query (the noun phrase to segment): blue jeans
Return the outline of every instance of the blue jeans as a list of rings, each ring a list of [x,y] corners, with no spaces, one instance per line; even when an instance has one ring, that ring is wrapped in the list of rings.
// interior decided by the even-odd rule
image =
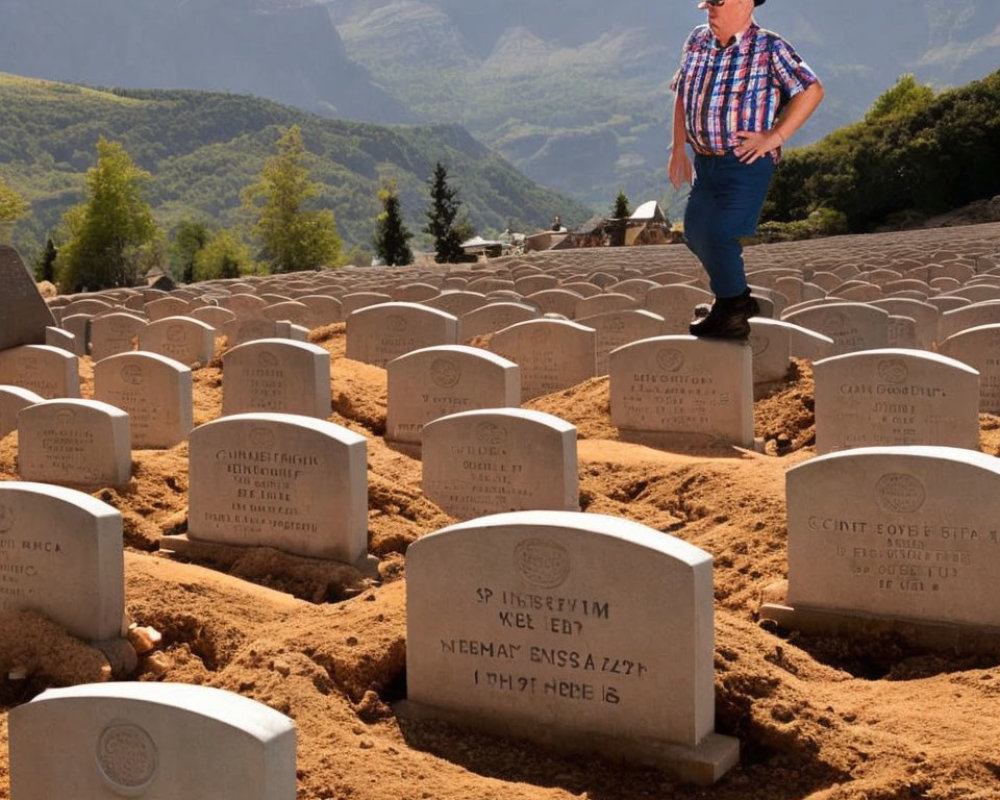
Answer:
[[[695,155],[695,178],[688,202],[684,220],[686,244],[702,263],[710,279],[710,286],[716,297],[729,298],[742,294],[747,288],[741,238],[754,234],[775,166],[772,157],[767,154],[751,164],[744,164],[731,152],[723,156]]]

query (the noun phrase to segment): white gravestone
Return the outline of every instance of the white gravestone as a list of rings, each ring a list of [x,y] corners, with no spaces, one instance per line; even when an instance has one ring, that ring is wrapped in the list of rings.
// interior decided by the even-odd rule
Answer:
[[[489,344],[490,349],[519,365],[521,372],[521,402],[576,385],[596,375],[596,330],[573,322],[550,319],[538,319],[516,324],[495,333]]]
[[[25,345],[0,351],[0,384],[13,385],[30,390],[48,399],[67,397],[77,399],[80,395],[79,361],[76,356],[56,347],[45,345]]]
[[[648,311],[635,309],[606,312],[576,320],[579,324],[592,328],[596,331],[596,375],[607,375],[609,371],[611,351],[633,342],[667,334],[665,319],[659,315]]]
[[[970,366],[980,373],[979,404],[980,413],[1000,414],[1000,324],[992,324],[964,330],[951,336],[940,344],[940,353]]]
[[[134,350],[140,334],[147,325],[146,321],[134,315],[125,313],[112,313],[104,316],[95,318],[91,323],[91,357],[96,362],[113,355]]]
[[[187,366],[161,355],[142,352],[124,352],[99,361],[94,368],[94,398],[124,411],[128,414],[131,434],[131,447],[137,449],[163,449],[170,448],[186,440],[193,426],[193,387],[191,370]]]
[[[422,457],[423,464],[422,487],[426,497],[456,519],[466,519],[485,514],[516,510],[546,509],[557,510],[579,510],[578,470],[576,428],[568,422],[543,412],[519,409],[494,409],[459,413],[437,419],[424,426]]]
[[[18,472],[24,480],[60,484],[67,484],[94,489],[109,485],[122,487],[131,480],[131,447],[129,418],[126,412],[98,400],[64,399],[50,400],[24,408],[18,415]]]
[[[12,797],[22,800],[51,800],[68,797],[77,800],[116,800],[122,797],[141,797],[160,800],[296,800],[296,734],[294,721],[261,703],[221,689],[176,683],[118,682],[49,690],[10,712],[10,780]]]
[[[619,430],[624,439],[656,447],[708,447],[731,444],[750,448],[753,444],[753,391],[751,347],[747,343],[698,339],[692,336],[666,336],[643,340],[614,350],[610,355],[610,393],[611,421]]]
[[[273,338],[248,342],[228,350],[223,356],[223,415],[262,411],[297,414],[324,419],[330,416],[332,407],[329,352],[314,344]]]
[[[211,361],[214,351],[214,343],[215,329],[201,321],[186,317],[177,317],[171,316],[151,322],[139,333],[140,350],[161,354],[188,366],[205,366]]]
[[[409,352],[427,347],[459,344],[459,323],[456,317],[446,312],[416,304],[391,302],[367,306],[352,313],[347,318],[346,341],[346,358],[383,367],[394,358]]]
[[[901,445],[935,445],[979,449],[979,375],[973,368],[953,359],[917,350],[881,349],[836,356],[814,363],[815,391],[816,445],[818,454],[859,447]]]
[[[468,341],[473,338],[485,334],[490,334],[515,324],[539,317],[540,313],[536,308],[516,302],[494,302],[469,312],[460,317],[461,333],[463,340]]]
[[[386,441],[414,454],[419,454],[424,425],[439,417],[466,411],[520,406],[520,382],[519,367],[507,359],[482,349],[456,345],[421,349],[396,358],[387,365],[388,388]]]
[[[834,355],[864,350],[888,347],[889,313],[883,309],[861,303],[827,303],[782,315],[784,320],[820,333],[834,340]]]
[[[929,626],[939,644],[955,643],[965,627],[990,630],[994,644],[1000,632],[1000,605],[989,600],[995,596],[1000,567],[1000,466],[994,457],[962,449],[935,447],[881,447],[856,449],[817,457],[789,470],[786,479],[789,536],[787,602],[764,605],[762,615],[793,627],[858,630],[867,626],[919,622]]]
[[[738,741],[714,733],[712,560],[708,554],[676,538],[624,519],[592,514],[535,511],[487,516],[441,530],[416,541],[407,552],[407,694],[414,711],[498,732],[529,737],[560,748],[653,763],[685,780],[710,784],[737,762]]]
[[[190,435],[189,540],[241,546],[266,546],[297,555],[335,560],[351,564],[364,560],[367,552],[367,454],[365,438],[333,423],[299,415],[258,413],[225,417],[196,428]]]
[[[124,578],[122,518],[116,509],[84,493],[63,487],[28,482],[0,481],[0,612],[27,610],[35,611],[55,621],[73,635],[86,640],[103,641],[123,635],[124,603]]]
[[[22,408],[45,401],[43,397],[29,390],[14,386],[0,385],[0,438],[17,429],[17,417]]]

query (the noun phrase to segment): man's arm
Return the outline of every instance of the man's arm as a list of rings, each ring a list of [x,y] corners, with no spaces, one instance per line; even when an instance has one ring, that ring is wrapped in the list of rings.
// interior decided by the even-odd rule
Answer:
[[[740,131],[735,134],[741,141],[733,151],[743,163],[752,163],[764,155],[777,149],[796,133],[809,118],[823,99],[825,91],[820,81],[815,81],[804,90],[793,97],[784,109],[773,127],[768,131],[755,132],[751,131]]]
[[[686,150],[686,136],[685,113],[682,92],[678,91],[675,98],[672,128],[672,142],[668,170],[670,181],[676,190],[685,182],[691,183],[693,179],[693,167]]]

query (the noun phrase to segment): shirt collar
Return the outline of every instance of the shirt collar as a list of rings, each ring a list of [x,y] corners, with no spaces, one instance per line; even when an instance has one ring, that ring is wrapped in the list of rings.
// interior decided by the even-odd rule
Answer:
[[[735,34],[734,41],[732,46],[739,48],[743,46],[745,42],[751,40],[760,28],[752,18],[750,23],[745,30]],[[709,34],[712,41],[717,49],[726,49],[727,45],[721,44],[717,38],[712,34],[709,27]]]

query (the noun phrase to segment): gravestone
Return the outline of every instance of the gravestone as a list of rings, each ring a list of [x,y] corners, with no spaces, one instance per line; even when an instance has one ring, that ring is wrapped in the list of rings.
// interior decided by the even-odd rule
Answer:
[[[197,308],[189,312],[187,316],[205,323],[214,328],[216,337],[223,335],[222,331],[226,324],[235,320],[238,318],[235,313],[228,309],[217,306],[208,305]]]
[[[189,437],[190,457],[189,524],[187,536],[190,541],[242,546],[267,546],[293,554],[354,564],[367,559],[367,474],[366,439],[333,423],[298,415],[255,413],[224,417],[196,428]],[[166,537],[179,553],[183,543],[175,537]]]
[[[714,299],[711,293],[695,287],[681,284],[675,284],[664,286],[658,286],[651,289],[646,295],[643,308],[664,318],[664,334],[688,334],[690,324],[694,317],[694,309],[699,304],[706,303],[711,305]]]
[[[0,244],[0,317],[0,351],[24,345],[46,343],[45,327],[56,327],[56,320],[39,292],[35,283],[16,249],[6,244]]]
[[[261,316],[276,322],[287,321],[307,328],[311,328],[312,313],[308,306],[296,301],[286,301],[266,306],[260,312]]]
[[[940,346],[940,354],[957,360],[971,367],[979,372],[979,412],[991,414],[1000,414],[1000,323],[963,330],[945,339]]]
[[[325,419],[331,415],[332,401],[330,374],[330,354],[318,345],[284,339],[271,338],[249,342],[230,349],[223,356],[223,416],[258,411],[297,414]]]
[[[17,429],[17,417],[22,408],[44,401],[43,397],[29,390],[14,386],[0,385],[0,438]]]
[[[354,312],[347,318],[345,357],[384,368],[391,360],[406,353],[432,346],[459,344],[459,323],[455,316],[440,310],[410,303],[390,302],[365,307]]]
[[[534,305],[544,314],[551,313],[558,314],[569,319],[573,318],[578,302],[584,298],[581,294],[561,288],[553,288],[538,291],[524,297],[525,302]]]
[[[521,402],[573,386],[596,375],[596,330],[573,322],[549,319],[538,319],[516,324],[495,333],[490,341],[489,349],[519,365],[521,373]]]
[[[442,311],[457,317],[461,316],[483,306],[490,302],[483,293],[460,291],[446,291],[436,297],[423,301],[420,305]]]
[[[214,340],[215,330],[205,323],[188,317],[167,317],[149,323],[139,334],[140,350],[156,353],[166,356],[185,365],[194,367],[205,366],[210,362],[214,353]]]
[[[484,334],[491,334],[497,331],[515,324],[540,317],[539,311],[533,307],[515,302],[494,302],[476,309],[465,314],[460,317],[460,326],[462,339],[467,341]]]
[[[518,366],[505,358],[481,349],[457,345],[421,349],[401,356],[387,364],[388,397],[386,441],[413,455],[419,454],[424,424],[443,416],[466,411],[520,406],[520,378]]]
[[[422,487],[426,497],[454,518],[463,519],[504,511],[534,509],[579,510],[576,428],[566,421],[542,412],[520,409],[493,409],[459,413],[439,418],[424,425],[422,457],[423,464]]]
[[[132,449],[167,449],[185,441],[193,427],[193,387],[191,370],[187,366],[155,353],[127,352],[112,356],[98,362],[94,368],[94,398],[128,413]]]
[[[78,355],[80,349],[75,336],[70,332],[57,327],[46,327],[45,345],[55,347],[61,349],[72,355]]]
[[[592,328],[596,331],[596,375],[605,375],[609,374],[610,354],[614,349],[639,340],[667,334],[665,319],[659,315],[648,311],[636,309],[607,312],[576,320],[579,324]]]
[[[818,454],[860,447],[899,445],[933,445],[979,449],[979,375],[972,367],[941,355],[912,350],[881,349],[836,356],[816,362],[814,366],[815,393],[816,445]]]
[[[49,400],[26,407],[18,414],[18,471],[23,480],[60,484],[67,484],[94,489],[106,486],[123,486],[131,480],[131,451],[129,418],[126,412],[101,401],[77,399]]]
[[[664,336],[644,340],[613,350],[610,356],[610,392],[611,422],[618,428],[623,439],[656,447],[713,447],[721,445],[753,446],[753,391],[751,346],[741,342],[699,339],[691,336]]]
[[[577,302],[573,317],[579,321],[585,318],[615,311],[631,310],[637,308],[637,301],[629,295],[617,293],[605,293],[584,297]]]
[[[74,314],[69,316],[63,316],[60,321],[60,328],[71,334],[73,338],[73,354],[79,356],[89,355],[90,351],[91,331],[92,316],[85,314]]]
[[[263,704],[234,693],[210,687],[177,683],[115,682],[47,690],[33,700],[12,709],[9,718],[11,796],[20,800],[44,800],[55,797],[88,800],[139,797],[161,800],[296,800],[296,735],[293,720]]]
[[[125,313],[113,313],[94,319],[91,324],[91,357],[96,362],[111,356],[134,350],[140,334],[147,325],[146,321],[134,315]]]
[[[0,483],[0,612],[31,610],[50,618],[76,637],[92,641],[104,641],[124,635],[124,581],[122,517],[116,509],[82,492],[62,487],[30,482],[4,481]]]
[[[888,347],[889,314],[886,310],[861,303],[830,303],[800,310],[783,316],[784,320],[820,333],[834,340],[834,355]]]
[[[169,296],[147,302],[144,308],[146,315],[150,322],[154,322],[171,317],[182,317],[190,310],[190,302],[179,297]]]
[[[62,349],[46,345],[25,345],[0,351],[0,384],[17,386],[28,389],[48,399],[65,397],[77,399],[80,395],[80,384],[78,358]]]
[[[407,698],[402,715],[441,717],[453,723],[536,740],[555,748],[654,764],[683,780],[707,785],[737,763],[738,741],[714,733],[712,561],[708,554],[676,538],[624,519],[592,514],[535,511],[495,515],[466,522],[433,533],[412,544],[407,553]],[[609,565],[628,580],[612,579]]]
[[[868,633],[887,628],[899,630],[921,641],[952,649],[977,630],[985,630],[994,644],[1000,631],[1000,605],[983,600],[993,596],[1000,571],[1000,533],[996,522],[1000,513],[1000,467],[995,457],[962,449],[917,446],[866,448],[819,456],[789,470],[786,479],[788,511],[788,578],[786,598],[783,587],[776,587],[760,614],[787,626],[806,630]]]
[[[960,331],[982,326],[1000,323],[1000,301],[989,301],[944,311],[939,318],[939,340],[944,340]]]
[[[235,347],[248,342],[264,339],[270,339],[278,337],[279,323],[260,317],[240,317],[235,320],[226,323],[222,329],[222,333],[226,338],[229,347]]]
[[[752,370],[755,399],[763,396],[788,378],[791,361],[791,341],[796,327],[786,322],[760,317],[755,317],[750,320],[751,333],[749,339],[752,355]]]

